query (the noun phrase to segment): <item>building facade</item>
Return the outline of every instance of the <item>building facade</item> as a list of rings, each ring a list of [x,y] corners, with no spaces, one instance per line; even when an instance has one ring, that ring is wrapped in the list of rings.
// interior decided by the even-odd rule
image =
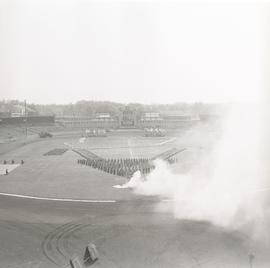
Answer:
[[[96,115],[95,117],[77,116],[66,116],[56,117],[56,123],[57,123],[65,127],[75,129],[79,128],[83,129],[90,128],[99,128],[110,129],[114,129],[119,127],[119,123],[117,118],[110,116],[109,114],[105,117],[103,113],[103,116]]]
[[[134,109],[126,105],[125,109],[119,111],[119,113],[115,116],[108,113],[99,113],[92,117],[74,116],[64,116],[56,118],[56,122],[66,127],[71,128],[103,128],[107,129],[130,128],[137,128],[141,129],[150,128],[162,128],[166,129],[171,128],[176,128],[187,127],[191,126],[199,121],[199,117],[194,116],[190,115],[184,115],[180,112],[176,111],[156,112],[139,112],[135,109]]]

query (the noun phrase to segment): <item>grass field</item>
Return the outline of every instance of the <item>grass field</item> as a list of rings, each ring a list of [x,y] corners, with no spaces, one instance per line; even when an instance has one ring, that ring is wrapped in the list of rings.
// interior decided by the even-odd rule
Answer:
[[[68,267],[69,260],[74,254],[82,260],[85,247],[90,241],[97,246],[100,258],[93,266],[103,268],[111,267],[132,268],[144,267],[151,268],[193,267],[214,268],[249,268],[248,257],[250,250],[254,250],[256,256],[254,268],[269,268],[269,246],[258,244],[249,237],[240,232],[215,226],[209,222],[194,221],[175,219],[171,213],[158,211],[156,199],[134,195],[129,189],[114,189],[112,185],[124,183],[126,179],[97,170],[90,167],[77,164],[77,159],[82,158],[70,149],[61,155],[43,155],[57,148],[68,148],[67,144],[73,147],[85,148],[104,158],[152,157],[172,148],[187,145],[176,136],[172,135],[162,138],[145,138],[138,132],[118,132],[104,138],[89,138],[83,143],[79,143],[80,133],[56,135],[51,139],[30,138],[10,145],[0,144],[0,162],[14,160],[17,164],[23,159],[25,163],[17,167],[7,176],[0,176],[0,192],[42,197],[105,200],[113,200],[117,202],[100,203],[66,202],[54,200],[36,200],[0,195],[1,206],[0,211],[0,267],[11,268],[47,268]],[[202,151],[194,146],[178,156],[184,170],[194,163]],[[169,202],[161,202],[165,207]]]
[[[13,160],[17,163],[24,159],[25,164],[18,167],[7,176],[1,176],[0,181],[1,192],[45,197],[68,198],[99,199],[123,199],[136,198],[127,190],[117,190],[111,186],[126,182],[125,178],[112,175],[92,168],[87,166],[78,165],[77,160],[80,156],[70,150],[61,155],[55,155],[45,156],[46,153],[56,148],[67,148],[66,144],[76,147],[85,148],[104,158],[124,158],[139,157],[150,158],[174,146],[173,140],[169,137],[157,138],[145,138],[138,134],[133,136],[127,135],[120,133],[120,135],[115,135],[107,137],[101,137],[89,138],[83,143],[79,143],[79,137],[56,138],[41,140],[21,146],[11,151],[0,156],[0,162]]]

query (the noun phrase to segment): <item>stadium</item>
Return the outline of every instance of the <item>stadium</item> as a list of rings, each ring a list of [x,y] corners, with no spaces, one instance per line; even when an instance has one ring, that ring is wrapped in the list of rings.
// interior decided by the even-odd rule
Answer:
[[[146,135],[144,129],[132,127],[112,129],[105,135],[82,135],[89,126],[84,128],[64,127],[50,117],[35,117],[35,123],[30,122],[31,117],[27,117],[27,124],[23,118],[7,119],[1,128],[1,190],[1,241],[4,241],[5,254],[1,256],[1,267],[176,267],[224,267],[225,260],[228,267],[248,267],[251,240],[242,233],[235,231],[229,232],[206,221],[180,220],[174,217],[172,213],[163,208],[162,212],[156,207],[166,207],[171,201],[158,195],[138,195],[129,188],[117,188],[116,185],[125,185],[138,170],[145,177],[155,169],[155,159],[161,159],[175,171],[185,172],[196,163],[194,156],[201,154],[204,148],[185,139],[185,133],[198,127],[209,126],[209,121],[198,122],[189,127],[166,129],[166,136]],[[40,136],[41,133],[50,133],[50,136]],[[96,129],[103,129],[103,123]]]
[[[0,247],[0,268],[270,268],[270,166],[269,59],[270,7],[268,3],[223,1],[141,0],[67,0],[5,0],[0,2]]]

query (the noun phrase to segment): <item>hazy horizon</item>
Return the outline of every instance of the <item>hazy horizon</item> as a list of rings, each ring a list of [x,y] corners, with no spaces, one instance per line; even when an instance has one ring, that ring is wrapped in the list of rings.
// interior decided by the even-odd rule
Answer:
[[[239,102],[256,102],[262,99],[267,86],[266,75],[267,34],[268,23],[264,5],[253,3],[195,3],[156,1],[146,2],[130,1],[126,2],[110,1],[101,2],[93,1],[76,0],[65,1],[61,0],[53,1],[13,0],[9,1],[0,1],[0,54],[1,58],[0,69],[2,76],[0,80],[1,99],[26,99],[28,103],[51,104],[61,104],[74,103],[80,100],[107,101],[126,103],[162,104],[180,102],[192,103],[197,102],[216,103]]]
[[[27,99],[0,99],[0,102],[4,102],[6,103],[14,101],[18,101],[22,103],[26,101],[27,104],[42,105],[73,105],[79,102],[104,102],[120,104],[125,105],[135,104],[144,105],[154,105],[152,106],[159,105],[173,105],[184,104],[191,105],[195,104],[214,105],[219,105],[223,106],[236,104],[257,105],[257,103],[253,102],[246,102],[244,103],[239,101],[233,102],[217,102],[197,101],[184,101],[160,103],[156,102],[145,103],[141,102],[126,102],[114,101],[106,99],[102,100],[81,99],[71,102],[67,102],[63,103],[61,102],[49,103],[51,102],[45,103],[41,103],[28,101]]]

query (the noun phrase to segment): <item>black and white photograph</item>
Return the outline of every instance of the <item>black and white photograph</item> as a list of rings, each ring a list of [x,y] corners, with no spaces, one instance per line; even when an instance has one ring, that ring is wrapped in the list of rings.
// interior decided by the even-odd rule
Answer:
[[[0,268],[270,268],[270,1],[220,1],[142,0],[0,0]]]

